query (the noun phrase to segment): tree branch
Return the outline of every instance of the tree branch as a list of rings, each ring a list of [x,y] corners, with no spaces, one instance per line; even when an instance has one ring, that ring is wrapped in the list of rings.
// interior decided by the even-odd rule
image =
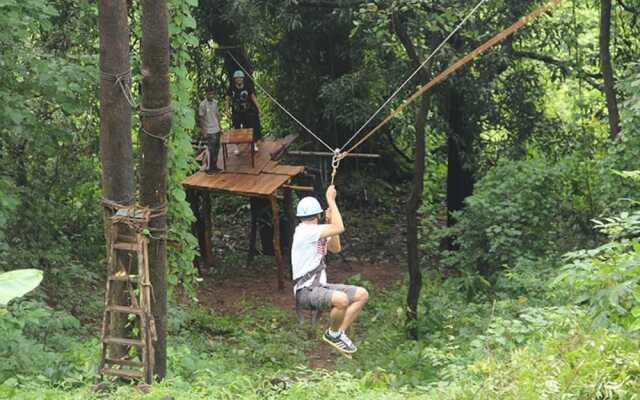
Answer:
[[[406,161],[411,164],[413,164],[414,160],[404,153],[403,150],[398,147],[390,131],[386,130],[386,135],[393,149]]]
[[[590,73],[578,67],[574,64],[568,61],[560,60],[548,55],[528,51],[512,50],[511,55],[515,58],[524,58],[540,62],[557,67],[566,75],[574,75],[588,83],[592,87],[600,91],[603,90],[602,84],[596,81],[598,79],[602,79],[602,75],[598,73]]]

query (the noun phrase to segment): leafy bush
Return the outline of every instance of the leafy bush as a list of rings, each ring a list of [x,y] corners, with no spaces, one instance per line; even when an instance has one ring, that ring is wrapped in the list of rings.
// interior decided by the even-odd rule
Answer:
[[[575,302],[589,304],[593,321],[596,326],[615,326],[634,331],[640,330],[640,239],[638,234],[640,230],[640,211],[629,213],[623,213],[619,217],[610,219],[606,222],[598,222],[597,227],[609,235],[610,241],[594,249],[574,251],[565,255],[566,260],[571,262],[562,268],[562,272],[554,281],[556,285],[564,283],[573,288],[577,295]]]
[[[88,374],[92,372],[92,368],[80,365],[71,365],[69,359],[75,358],[74,350],[82,344],[73,333],[78,331],[80,324],[78,320],[65,312],[55,311],[40,303],[29,301],[13,302],[9,308],[9,312],[0,315],[0,357],[3,361],[0,365],[0,383],[12,378],[17,383],[29,381],[34,377],[41,383],[52,384],[79,373]]]
[[[502,267],[515,265],[520,259],[534,259],[560,253],[572,248],[578,243],[584,243],[593,238],[587,222],[595,216],[596,210],[590,207],[589,194],[585,182],[590,179],[591,163],[569,158],[556,164],[541,160],[506,162],[493,169],[477,183],[474,194],[466,199],[466,208],[455,214],[458,224],[444,230],[443,235],[454,236],[458,250],[446,254],[445,263],[459,270],[480,271],[488,275]]]

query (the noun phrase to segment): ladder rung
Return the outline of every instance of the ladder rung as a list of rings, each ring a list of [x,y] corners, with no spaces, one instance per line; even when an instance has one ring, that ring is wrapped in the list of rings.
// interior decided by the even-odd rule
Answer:
[[[131,378],[143,378],[144,376],[144,372],[124,369],[102,368],[101,371],[102,374],[114,375],[122,377]]]
[[[114,305],[110,305],[106,307],[107,311],[122,312],[120,313],[137,314],[141,315],[143,314],[143,310],[139,308],[137,308],[126,306]]]
[[[130,360],[122,359],[112,359],[108,358],[104,360],[106,363],[114,365],[120,365],[134,367],[143,367],[144,365],[142,362]]]
[[[139,281],[138,276],[139,275],[112,275],[108,278],[113,281],[126,281],[137,282]]]
[[[144,345],[143,341],[142,340],[134,339],[123,338],[109,337],[104,337],[102,341],[105,343],[110,344],[116,344],[121,345],[134,346],[143,347]]]
[[[136,243],[137,241],[137,240],[136,236],[134,236],[123,234],[118,234],[117,238],[118,242]]]
[[[116,250],[133,251],[139,251],[140,247],[137,243],[118,242],[113,244],[113,246]]]

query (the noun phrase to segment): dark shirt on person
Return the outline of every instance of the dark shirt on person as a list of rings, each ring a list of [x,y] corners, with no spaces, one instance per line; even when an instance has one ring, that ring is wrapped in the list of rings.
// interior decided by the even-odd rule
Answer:
[[[248,85],[245,83],[242,88],[237,88],[235,84],[232,84],[228,91],[228,95],[231,100],[232,113],[236,114],[239,113],[258,113],[255,105],[251,99],[251,96],[256,94],[255,90],[252,85]]]

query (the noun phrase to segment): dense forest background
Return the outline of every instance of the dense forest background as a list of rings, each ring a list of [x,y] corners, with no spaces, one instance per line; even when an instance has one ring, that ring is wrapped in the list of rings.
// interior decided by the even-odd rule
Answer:
[[[174,114],[169,144],[169,221],[168,242],[170,298],[168,376],[146,396],[127,385],[94,394],[106,270],[101,183],[97,4],[87,0],[0,0],[0,77],[0,271],[34,267],[45,273],[38,290],[0,309],[0,398],[40,399],[47,398],[295,398],[556,399],[634,399],[640,392],[640,241],[640,63],[640,1],[567,0],[431,90],[357,150],[382,155],[377,160],[343,160],[337,178],[338,200],[346,215],[345,252],[333,262],[351,272],[347,281],[366,286],[373,296],[355,328],[361,351],[354,361],[333,357],[327,366],[314,364],[318,334],[313,327],[298,327],[292,312],[260,297],[245,298],[233,308],[220,308],[206,296],[222,282],[245,280],[274,265],[266,254],[245,266],[249,207],[247,199],[211,196],[214,264],[202,265],[191,224],[196,220],[180,182],[197,168],[191,142],[197,135],[195,110],[208,84],[216,87],[222,104],[236,57],[266,89],[332,146],[341,147],[406,77],[417,67],[475,5],[460,1],[384,0],[170,0],[171,84]],[[540,4],[536,2],[500,1],[485,3],[374,123],[431,77]],[[299,133],[294,149],[323,150],[258,90],[264,133],[275,136]],[[139,102],[141,17],[138,1],[129,1],[132,100]],[[133,117],[134,159],[140,161],[139,120]],[[367,277],[368,265],[392,271],[381,280]],[[320,160],[288,156],[287,161],[322,167]]]

